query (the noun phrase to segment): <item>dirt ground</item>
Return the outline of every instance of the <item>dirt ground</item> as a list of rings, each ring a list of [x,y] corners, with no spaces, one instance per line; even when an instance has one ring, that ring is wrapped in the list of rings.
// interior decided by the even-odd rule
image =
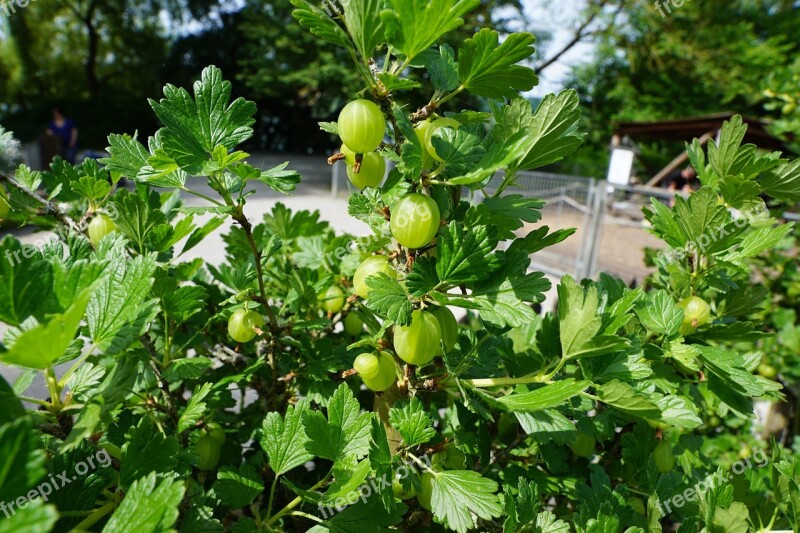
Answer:
[[[592,278],[601,272],[609,273],[622,279],[628,284],[634,283],[639,284],[653,270],[644,266],[645,248],[662,248],[664,244],[648,232],[640,221],[620,217],[606,216],[599,234],[597,263]],[[577,228],[576,233],[557,245],[546,249],[533,255],[534,262],[551,269],[575,275],[578,265],[578,254],[588,229],[585,214],[572,208],[547,207],[542,212],[543,218],[539,223],[525,226],[522,231],[526,232],[542,225],[550,226],[551,231],[572,227]]]

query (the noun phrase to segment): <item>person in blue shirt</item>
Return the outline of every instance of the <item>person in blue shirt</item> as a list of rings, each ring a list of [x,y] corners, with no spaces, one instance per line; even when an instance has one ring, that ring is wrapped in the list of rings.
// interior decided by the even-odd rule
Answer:
[[[56,137],[59,139],[62,158],[71,164],[74,164],[78,148],[78,130],[74,120],[65,117],[59,108],[52,108],[53,119],[48,126],[47,133]]]

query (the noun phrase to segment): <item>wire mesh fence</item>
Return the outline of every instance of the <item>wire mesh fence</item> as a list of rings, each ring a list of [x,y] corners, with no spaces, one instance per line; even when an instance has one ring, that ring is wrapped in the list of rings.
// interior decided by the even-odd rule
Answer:
[[[646,248],[657,248],[664,245],[647,231],[647,224],[641,209],[650,203],[652,197],[664,202],[670,195],[669,191],[639,187],[612,187],[605,181],[586,177],[539,172],[519,172],[515,184],[504,190],[505,194],[518,194],[546,201],[541,221],[529,224],[519,230],[521,236],[541,225],[548,225],[551,231],[575,227],[575,234],[562,242],[532,255],[531,269],[538,270],[555,277],[568,274],[577,278],[594,277],[601,271],[620,277],[628,284],[639,284],[650,272],[644,262]],[[331,189],[334,196],[355,192],[341,165],[332,165]],[[503,175],[498,174],[478,194],[477,201],[484,194],[493,195],[502,182]],[[464,198],[469,197],[465,190]]]
[[[562,243],[533,254],[531,267],[555,276],[569,274],[579,278],[593,278],[600,272],[606,272],[619,277],[629,284],[639,284],[651,271],[644,262],[646,248],[658,248],[664,245],[647,231],[648,225],[641,208],[650,204],[652,197],[664,202],[670,195],[669,191],[639,187],[613,187],[606,181],[584,177],[537,172],[525,172],[519,174],[514,187],[509,189],[525,196],[538,198],[547,202],[542,212],[542,221],[522,228],[521,235],[544,223],[553,230],[575,227],[575,234]],[[499,175],[489,185],[487,192],[493,193],[503,178]]]

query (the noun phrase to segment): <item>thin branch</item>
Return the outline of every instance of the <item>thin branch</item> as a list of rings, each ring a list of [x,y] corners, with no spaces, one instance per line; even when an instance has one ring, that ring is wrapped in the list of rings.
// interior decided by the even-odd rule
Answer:
[[[534,67],[534,71],[537,75],[550,66],[555,63],[565,54],[580,42],[588,36],[596,32],[592,31],[588,32],[586,31],[589,27],[596,19],[608,2],[608,0],[602,0],[594,7],[590,6],[590,13],[584,22],[577,28],[572,37],[560,50],[540,64]]]
[[[153,371],[159,388],[162,392],[168,413],[173,422],[177,425],[179,417],[175,408],[171,400],[171,395],[168,387],[161,376],[161,372],[157,365],[158,356],[154,346],[148,334],[145,334],[140,337],[142,344],[151,356],[150,361],[151,367]]]
[[[34,192],[29,190],[13,178],[4,174],[0,174],[0,182],[5,182],[11,185],[36,202],[41,205],[41,214],[55,218],[60,223],[77,233],[82,233],[81,228],[65,213],[60,209],[56,203],[44,199]]]

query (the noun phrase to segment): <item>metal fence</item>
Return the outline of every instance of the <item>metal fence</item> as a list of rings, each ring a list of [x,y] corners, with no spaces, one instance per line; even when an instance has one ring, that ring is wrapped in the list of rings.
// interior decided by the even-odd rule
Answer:
[[[575,234],[562,243],[533,254],[532,267],[554,276],[569,274],[579,279],[596,277],[600,272],[606,272],[619,277],[629,284],[639,284],[650,272],[644,261],[646,248],[662,248],[664,244],[648,232],[648,224],[641,210],[654,199],[665,202],[675,193],[650,187],[612,186],[607,181],[584,177],[536,172],[525,172],[518,175],[516,191],[525,196],[539,198],[547,202],[538,225],[546,225],[553,229],[576,228]],[[530,231],[531,227],[525,227],[522,232]]]
[[[552,231],[572,227],[576,228],[576,234],[560,244],[533,254],[531,268],[559,277],[568,274],[578,277],[585,277],[592,268],[592,244],[598,237],[595,219],[598,212],[595,205],[599,198],[597,181],[583,177],[537,172],[522,172],[518,174],[514,185],[506,189],[506,194],[514,193],[543,200],[547,203],[542,211],[542,220],[534,225],[548,225]],[[494,193],[503,179],[503,175],[497,175],[485,189],[489,194]],[[522,228],[521,233],[526,233],[532,229],[533,225]]]
[[[576,233],[561,243],[533,254],[531,268],[555,277],[569,274],[578,279],[593,278],[602,271],[619,277],[629,284],[638,284],[651,272],[644,263],[646,249],[664,247],[663,243],[648,232],[642,209],[651,202],[651,198],[666,202],[675,192],[647,187],[629,187],[612,186],[606,181],[586,177],[538,172],[519,172],[514,186],[507,188],[505,193],[515,193],[544,200],[546,204],[542,211],[542,221],[524,226],[518,233],[522,235],[542,225],[548,225],[551,231],[574,227]],[[332,165],[332,193],[337,196],[345,190],[352,192],[352,187],[341,165]],[[494,193],[502,180],[502,175],[497,175],[484,189],[488,195]],[[346,189],[340,185],[343,180],[347,184]]]

